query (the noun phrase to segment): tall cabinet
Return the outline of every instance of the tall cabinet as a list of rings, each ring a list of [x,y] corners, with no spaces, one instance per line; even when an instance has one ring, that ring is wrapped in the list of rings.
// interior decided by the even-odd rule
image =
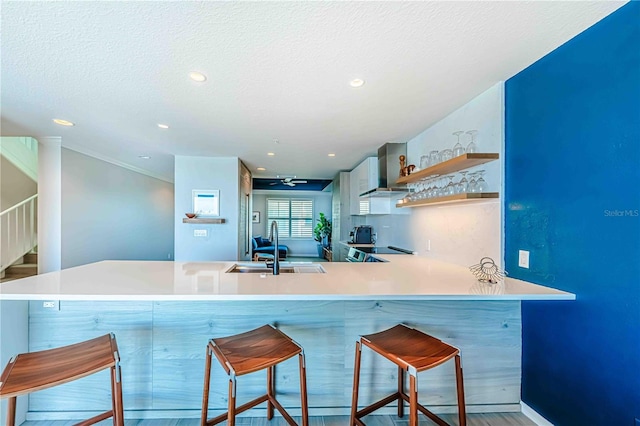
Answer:
[[[251,244],[250,240],[251,234],[251,223],[252,199],[252,176],[250,171],[242,162],[240,164],[239,201],[238,246],[238,260],[251,260]]]
[[[332,233],[331,237],[332,241],[332,261],[345,261],[343,257],[341,260],[339,246],[339,241],[345,241],[349,238],[349,233],[353,226],[352,217],[350,214],[350,172],[340,172],[335,177],[333,181],[332,202]]]

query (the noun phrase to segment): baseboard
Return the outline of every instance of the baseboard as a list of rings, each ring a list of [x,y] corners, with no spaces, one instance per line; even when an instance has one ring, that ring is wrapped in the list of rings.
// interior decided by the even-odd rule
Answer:
[[[177,419],[200,418],[200,410],[184,410],[125,410],[125,419]],[[28,412],[26,418],[31,421],[58,420],[81,420],[100,413],[96,412],[78,412],[68,411],[66,412]],[[489,404],[485,405],[467,405],[467,413],[521,412],[521,406],[517,404]],[[309,416],[345,416],[350,414],[350,407],[311,407]],[[429,406],[430,410],[437,414],[446,414],[457,413],[457,406]],[[266,417],[266,408],[255,408],[241,414],[237,417]],[[389,406],[376,411],[376,415],[392,414],[397,413],[397,407]],[[286,409],[293,416],[300,416],[302,411],[298,408]],[[221,410],[210,410],[208,414],[211,418],[226,411]]]
[[[534,410],[525,403],[521,401],[520,403],[521,407],[521,412],[539,426],[555,426],[547,420],[541,415]]]

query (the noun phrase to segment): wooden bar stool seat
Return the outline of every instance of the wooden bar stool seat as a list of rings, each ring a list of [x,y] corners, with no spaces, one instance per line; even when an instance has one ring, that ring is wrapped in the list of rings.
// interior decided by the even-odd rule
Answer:
[[[280,363],[298,354],[299,364],[302,411],[302,426],[308,426],[308,415],[305,360],[303,348],[281,331],[270,325],[265,325],[256,329],[244,333],[222,338],[211,339],[207,346],[202,409],[201,418],[201,426],[214,425],[226,420],[228,426],[235,426],[235,415],[267,401],[267,419],[272,420],[274,412],[274,407],[280,412],[289,425],[298,426],[293,419],[276,399],[275,378],[275,366]],[[229,377],[229,387],[228,412],[211,419],[207,418],[212,355],[214,354]],[[258,371],[267,369],[267,393],[236,408],[236,377]]]
[[[400,324],[381,332],[362,336],[360,340],[356,342],[356,349],[350,426],[365,425],[360,418],[365,416],[395,401],[398,401],[398,417],[404,417],[404,401],[409,402],[409,426],[418,426],[418,410],[440,426],[449,426],[442,419],[417,402],[417,373],[437,366],[455,357],[455,364],[459,418],[459,426],[466,426],[466,420],[462,368],[458,349],[445,343],[438,339],[413,328]],[[360,410],[357,411],[361,354],[362,345],[366,346],[398,366],[398,388],[396,392]],[[409,395],[404,392],[404,377],[405,371],[409,373],[410,380]]]
[[[7,426],[15,426],[16,397],[73,381],[108,368],[111,369],[112,409],[80,423],[77,425],[91,425],[113,416],[113,424],[117,426],[124,425],[120,360],[116,340],[114,334],[107,334],[100,337],[68,346],[30,353],[20,354],[11,359],[4,370],[0,379],[0,399],[9,398],[8,405]]]

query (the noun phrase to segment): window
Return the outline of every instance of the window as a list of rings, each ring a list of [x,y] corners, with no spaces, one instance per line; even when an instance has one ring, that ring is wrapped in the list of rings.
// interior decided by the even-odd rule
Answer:
[[[272,221],[276,221],[278,225],[278,234],[279,238],[313,238],[313,200],[307,199],[282,199],[267,199],[267,228],[269,231]]]

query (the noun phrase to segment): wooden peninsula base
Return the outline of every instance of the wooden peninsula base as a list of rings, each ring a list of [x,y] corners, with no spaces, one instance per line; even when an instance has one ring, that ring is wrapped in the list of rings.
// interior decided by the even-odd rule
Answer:
[[[453,300],[449,301],[402,300],[308,301],[61,301],[58,310],[44,309],[42,301],[29,301],[29,349],[33,351],[61,346],[111,332],[115,333],[121,350],[125,413],[127,418],[199,417],[202,394],[205,350],[209,338],[242,332],[267,323],[275,324],[305,348],[310,415],[346,415],[350,407],[355,343],[360,335],[379,331],[399,323],[412,325],[461,349],[468,412],[520,411],[521,343],[520,301]],[[28,420],[85,418],[88,411],[101,411],[109,401],[108,380],[98,374],[67,385],[31,394]],[[452,363],[419,375],[420,400],[436,413],[457,412],[454,367]],[[392,392],[397,382],[397,367],[363,350],[360,402],[363,406]],[[297,359],[279,365],[276,374],[279,401],[294,415],[299,415],[300,404]],[[227,394],[226,376],[221,368],[213,368],[210,402],[211,415],[225,411]],[[238,404],[264,393],[265,375],[257,374],[239,377]],[[265,415],[260,408],[246,413],[251,416]],[[389,407],[386,413],[395,413],[395,408]]]

